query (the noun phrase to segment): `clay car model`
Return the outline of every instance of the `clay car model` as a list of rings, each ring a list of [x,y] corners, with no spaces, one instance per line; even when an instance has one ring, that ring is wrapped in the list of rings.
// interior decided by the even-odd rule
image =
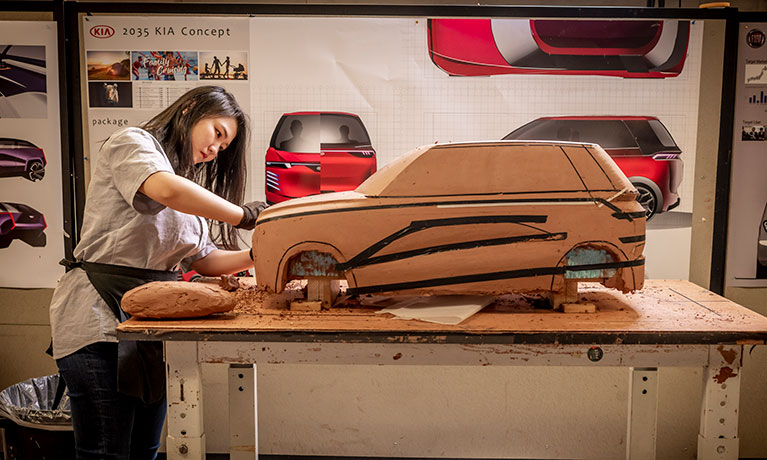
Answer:
[[[8,138],[0,138],[0,177],[21,176],[31,181],[35,181],[43,179],[47,162],[43,150],[35,145],[25,140]]]
[[[649,220],[657,213],[668,211],[678,206],[680,202],[678,190],[683,177],[683,162],[681,158],[681,151],[666,128],[656,117],[640,116],[574,116],[570,117],[543,117],[526,124],[506,135],[503,139],[512,140],[552,140],[597,143],[609,154],[639,192],[639,201],[645,209]]]
[[[44,232],[47,226],[44,215],[27,205],[16,203],[0,202],[0,248],[8,248],[14,239],[19,239],[31,246],[36,247],[42,247],[46,245],[46,236]]]
[[[567,282],[594,280],[626,292],[642,288],[644,276],[645,213],[630,182],[601,147],[588,143],[497,141],[431,145],[418,148],[394,160],[352,191],[301,198],[269,207],[260,214],[253,236],[256,278],[260,286],[280,293],[288,280],[316,277],[346,279],[349,294],[392,292],[431,294],[533,292],[562,292]]]
[[[670,20],[581,20],[559,19],[428,19],[429,53],[434,64],[449,75],[466,76],[482,76],[504,74],[572,74],[617,76],[627,78],[660,78],[677,76],[683,68],[689,36],[690,21]]]
[[[274,130],[266,156],[266,198],[269,203],[277,203],[293,198],[329,192],[352,190],[376,171],[376,156],[366,129],[359,117],[355,114],[338,112],[296,112],[283,115]]]
[[[767,279],[767,204],[766,204],[760,223],[757,245],[757,279]]]

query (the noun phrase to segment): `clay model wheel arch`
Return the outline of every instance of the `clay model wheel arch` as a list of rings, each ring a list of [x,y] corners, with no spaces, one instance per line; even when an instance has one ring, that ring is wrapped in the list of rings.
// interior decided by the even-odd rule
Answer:
[[[278,291],[282,290],[288,281],[296,279],[322,278],[333,279],[346,279],[344,272],[336,270],[336,265],[346,260],[340,254],[337,249],[325,243],[305,242],[296,245],[288,250],[283,256],[280,262],[280,268],[277,272],[276,286],[278,286]]]
[[[569,269],[562,274],[553,275],[551,288],[552,292],[564,289],[566,282],[597,281],[606,286],[612,286],[611,280],[617,280],[621,278],[623,267],[609,268],[591,268],[587,266],[595,265],[613,264],[628,260],[625,254],[611,243],[604,241],[582,242],[571,248],[560,260],[557,267],[585,266],[583,270],[575,270]]]

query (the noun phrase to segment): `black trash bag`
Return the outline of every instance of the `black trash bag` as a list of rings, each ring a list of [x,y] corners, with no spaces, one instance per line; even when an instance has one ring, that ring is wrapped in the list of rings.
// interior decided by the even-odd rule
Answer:
[[[71,430],[71,414],[69,397],[63,392],[64,383],[58,374],[34,378],[13,385],[0,392],[0,416],[4,416],[19,425],[48,430]]]

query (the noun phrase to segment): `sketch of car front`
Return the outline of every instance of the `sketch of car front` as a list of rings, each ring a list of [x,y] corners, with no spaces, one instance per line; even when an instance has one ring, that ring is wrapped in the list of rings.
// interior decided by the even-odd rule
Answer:
[[[388,164],[353,191],[302,198],[275,205],[261,212],[252,238],[258,284],[274,292],[282,291],[287,281],[310,276],[347,279],[350,294],[393,292],[429,294],[532,292],[562,292],[567,280],[580,281],[593,280],[626,292],[642,288],[644,277],[645,212],[636,199],[636,191],[604,150],[595,145],[570,143],[499,141],[424,146],[414,150]]]
[[[44,232],[47,226],[44,215],[27,205],[18,203],[0,202],[0,248],[8,248],[15,238],[21,240],[29,245],[35,247],[42,247],[46,245],[46,236]]]
[[[569,117],[545,117],[537,119],[516,129],[503,138],[509,140],[550,140],[584,142],[599,144],[609,154],[639,192],[638,200],[646,210],[648,220],[657,213],[669,211],[677,207],[681,201],[678,193],[683,176],[683,162],[681,158],[681,151],[666,128],[656,117],[640,116],[573,116]]]
[[[4,138],[0,138],[0,177],[7,177],[20,176],[32,181],[42,180],[45,173],[45,167],[47,163],[43,150],[30,142],[20,139]]]
[[[266,156],[266,175],[265,180],[266,198],[269,203],[278,203],[289,199],[324,193],[352,190],[376,171],[376,156],[366,129],[359,117],[355,114],[338,112],[297,112],[283,115],[274,130]]]
[[[429,53],[434,64],[449,75],[462,76],[483,76],[503,74],[560,74],[617,76],[627,78],[661,78],[678,76],[683,67],[689,38],[690,22],[678,20],[580,20],[558,19],[505,19],[428,19]]]

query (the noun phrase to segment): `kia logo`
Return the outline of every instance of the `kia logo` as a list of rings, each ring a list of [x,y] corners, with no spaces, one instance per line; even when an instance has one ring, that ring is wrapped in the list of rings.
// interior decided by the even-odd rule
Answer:
[[[98,25],[92,27],[89,32],[92,37],[97,38],[108,38],[114,35],[115,31],[111,26],[105,25]]]

